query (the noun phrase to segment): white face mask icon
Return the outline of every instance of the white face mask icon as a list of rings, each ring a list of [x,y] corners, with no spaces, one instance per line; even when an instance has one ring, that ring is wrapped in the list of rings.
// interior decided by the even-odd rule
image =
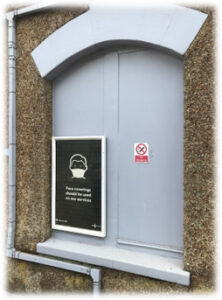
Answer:
[[[86,158],[83,155],[79,154],[75,154],[70,158],[70,162],[69,167],[70,171],[72,172],[73,178],[80,178],[85,179],[84,174],[85,176],[85,173],[88,169],[87,162]]]

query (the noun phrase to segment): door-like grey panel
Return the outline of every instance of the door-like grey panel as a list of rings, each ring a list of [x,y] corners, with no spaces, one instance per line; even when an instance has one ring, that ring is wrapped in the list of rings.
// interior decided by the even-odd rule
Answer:
[[[55,235],[65,239],[69,239],[83,243],[87,243],[101,245],[105,244],[110,245],[115,245],[117,236],[117,215],[118,211],[117,202],[117,156],[118,142],[117,138],[118,98],[118,53],[116,51],[106,54],[102,52],[92,55],[86,60],[74,65],[60,76],[53,81],[53,135],[56,136],[106,135],[106,146],[107,150],[106,155],[107,159],[106,164],[107,176],[107,183],[106,187],[107,193],[107,217],[106,222],[107,230],[107,234],[104,239],[81,235],[61,232],[55,232]]]
[[[179,59],[155,50],[142,51],[120,54],[119,59],[119,147],[118,167],[119,171],[119,239],[147,243],[171,246],[179,249],[183,248],[183,129],[183,63]],[[149,163],[138,164],[134,162],[134,146],[135,142],[148,142],[152,152]]]

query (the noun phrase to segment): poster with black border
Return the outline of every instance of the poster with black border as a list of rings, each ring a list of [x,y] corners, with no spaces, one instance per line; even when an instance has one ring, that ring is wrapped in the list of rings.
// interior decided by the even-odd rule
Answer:
[[[106,237],[106,171],[106,140],[104,136],[76,136],[74,137],[52,137],[52,229],[59,230],[100,237]]]

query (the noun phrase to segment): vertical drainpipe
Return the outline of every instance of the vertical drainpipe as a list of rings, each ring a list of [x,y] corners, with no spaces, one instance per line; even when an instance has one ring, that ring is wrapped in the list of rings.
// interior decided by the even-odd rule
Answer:
[[[96,268],[92,268],[90,272],[90,275],[93,280],[93,294],[95,295],[99,295],[101,290],[101,270]]]
[[[8,65],[9,87],[9,129],[8,152],[9,167],[8,180],[9,206],[8,211],[8,232],[7,247],[7,251],[13,251],[14,249],[15,232],[16,212],[16,28],[14,15],[14,11],[7,14],[8,24]]]

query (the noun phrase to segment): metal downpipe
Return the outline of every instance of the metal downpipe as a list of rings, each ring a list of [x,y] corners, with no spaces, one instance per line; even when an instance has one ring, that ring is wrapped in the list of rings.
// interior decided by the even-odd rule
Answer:
[[[44,9],[47,5],[38,5],[31,7],[7,13],[8,25],[8,59],[9,93],[9,134],[7,154],[8,156],[8,170],[9,174],[8,181],[8,226],[7,249],[7,256],[13,258],[34,263],[37,263],[71,271],[82,273],[91,276],[93,283],[93,294],[99,294],[101,286],[101,269],[93,268],[71,263],[62,261],[58,259],[45,257],[38,254],[32,254],[16,251],[15,246],[16,211],[16,27],[15,16],[26,14],[30,14]]]
[[[11,249],[14,248],[15,233],[16,211],[16,27],[14,17],[14,11],[8,15],[8,65],[9,87],[9,129],[8,152],[8,163],[9,167],[8,176],[8,191],[9,195],[8,220],[8,230],[7,249]]]

